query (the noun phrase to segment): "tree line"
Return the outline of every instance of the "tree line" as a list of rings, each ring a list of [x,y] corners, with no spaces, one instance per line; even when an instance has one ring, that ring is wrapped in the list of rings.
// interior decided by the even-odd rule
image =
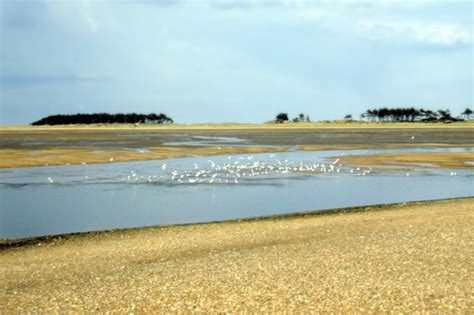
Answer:
[[[439,121],[459,121],[464,120],[460,117],[453,117],[451,114],[449,109],[441,109],[436,111],[413,108],[415,107],[405,108],[391,108],[383,107],[376,109],[370,109],[360,115],[361,119],[367,119],[373,121],[377,120],[378,121],[403,122],[411,122],[420,121],[424,122]],[[472,114],[472,109],[467,108],[461,115],[468,119],[469,119]]]
[[[300,113],[298,116],[292,119],[293,122],[309,122],[311,121],[309,115],[305,115],[304,113]],[[279,123],[283,123],[284,122],[289,121],[289,117],[287,113],[279,113],[275,118],[275,122]]]
[[[436,111],[413,108],[415,107],[403,108],[393,108],[381,107],[383,108],[369,109],[360,115],[361,120],[379,121],[386,122],[414,122],[418,121],[425,122],[442,121],[440,122],[461,121],[464,119],[468,120],[473,116],[473,111],[469,108],[467,108],[462,112],[460,117],[453,117],[449,109],[441,109]],[[274,120],[277,123],[282,123],[290,121],[288,114],[284,112],[277,114]],[[309,122],[310,120],[309,116],[301,113],[291,121],[296,122]],[[344,120],[348,121],[352,121],[352,115],[348,114],[344,116]]]
[[[127,113],[126,114],[120,113],[115,114],[103,113],[83,114],[77,113],[79,114],[63,115],[54,115],[46,117],[32,123],[31,125],[56,125],[79,124],[89,124],[112,123],[131,123],[135,124],[144,123],[169,124],[174,122],[173,119],[162,113],[158,114],[154,113],[147,114]]]

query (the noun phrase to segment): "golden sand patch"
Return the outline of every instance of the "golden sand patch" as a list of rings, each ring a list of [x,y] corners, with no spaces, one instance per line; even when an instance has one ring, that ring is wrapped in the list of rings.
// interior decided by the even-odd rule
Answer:
[[[347,144],[332,144],[310,145],[302,145],[298,146],[298,149],[304,151],[312,151],[335,150],[353,150],[376,149],[393,149],[404,148],[427,147],[447,148],[456,147],[474,147],[473,143],[450,144],[442,143],[351,143]]]
[[[361,155],[350,155],[334,157],[329,158],[339,158],[341,164],[381,166],[395,166],[408,167],[425,168],[429,167],[446,168],[457,168],[470,169],[474,168],[474,166],[468,162],[474,162],[474,152],[418,152],[416,153],[411,152],[407,153],[390,153]]]
[[[130,150],[88,146],[79,146],[77,147],[43,147],[39,150],[23,149],[16,148],[0,150],[0,167],[12,167],[54,165],[74,164],[89,163],[87,164],[148,160],[185,157],[195,155],[200,155],[204,156],[228,154],[249,153],[280,152],[287,150],[283,147],[235,146],[224,146],[220,147],[214,146],[164,146],[148,147],[141,150]]]

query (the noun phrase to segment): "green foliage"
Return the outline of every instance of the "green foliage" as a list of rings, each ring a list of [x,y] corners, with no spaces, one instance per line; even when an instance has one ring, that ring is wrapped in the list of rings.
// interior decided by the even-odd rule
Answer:
[[[394,122],[408,122],[421,121],[423,122],[440,121],[444,122],[459,121],[463,119],[452,117],[449,109],[443,110],[439,110],[435,112],[430,110],[418,109],[413,107],[407,108],[390,108],[384,107],[382,108],[374,109],[370,109],[365,112],[361,114],[361,119],[366,119],[371,121]]]
[[[32,125],[57,125],[80,124],[90,124],[113,123],[131,123],[135,124],[146,123],[167,124],[174,123],[173,119],[162,113],[158,114],[153,113],[149,114],[143,114],[131,113],[125,114],[121,113],[115,114],[102,113],[86,114],[79,114],[67,115],[54,115],[46,117],[32,123]]]
[[[280,113],[276,116],[275,121],[275,122],[280,123],[281,123],[285,122],[289,120],[288,114],[286,113]]]

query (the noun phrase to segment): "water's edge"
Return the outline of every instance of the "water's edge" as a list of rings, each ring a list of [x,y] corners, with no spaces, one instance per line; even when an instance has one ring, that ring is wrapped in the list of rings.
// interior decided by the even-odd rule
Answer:
[[[320,216],[379,211],[390,210],[396,208],[400,209],[406,206],[421,205],[448,201],[463,200],[474,200],[474,196],[461,197],[412,201],[382,204],[372,204],[350,207],[334,208],[294,212],[280,214],[249,217],[234,219],[189,223],[152,225],[147,226],[101,230],[94,231],[78,232],[32,237],[13,239],[0,239],[0,250],[29,246],[38,246],[57,243],[77,238],[84,238],[94,236],[104,236],[119,233],[127,233],[135,231],[158,229],[176,228],[188,226],[220,224],[224,224],[256,221],[275,220],[285,220],[295,218]]]

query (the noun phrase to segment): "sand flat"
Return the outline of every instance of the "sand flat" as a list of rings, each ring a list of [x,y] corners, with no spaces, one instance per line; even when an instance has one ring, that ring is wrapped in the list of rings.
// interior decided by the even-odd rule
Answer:
[[[166,146],[146,147],[142,149],[132,150],[112,148],[97,146],[54,146],[38,149],[28,149],[16,148],[0,150],[0,168],[13,167],[23,167],[34,166],[76,164],[86,163],[90,164],[115,162],[136,161],[189,157],[195,155],[207,156],[229,154],[234,154],[274,152],[281,152],[287,150],[282,147],[238,146]]]
[[[340,157],[330,157],[330,159],[339,158],[342,164],[362,165],[393,166],[409,167],[424,168],[422,167],[431,168],[466,169],[474,169],[474,164],[470,164],[474,161],[474,151],[472,152],[408,152],[388,153],[364,155],[347,155]]]
[[[86,234],[15,247],[5,247],[0,252],[0,313],[30,312],[98,311],[133,312],[191,312],[288,311],[385,312],[389,311],[411,313],[417,311],[469,313],[474,311],[473,298],[474,258],[474,197],[454,200],[421,202],[356,209],[367,211],[325,215],[305,215],[246,221],[149,228]]]
[[[54,127],[25,127],[21,129],[0,128],[0,167],[11,167],[88,163],[108,163],[112,157],[116,161],[127,161],[182,157],[193,155],[204,155],[273,152],[279,152],[291,148],[310,151],[323,150],[384,149],[422,147],[474,147],[473,128],[447,128],[442,125],[436,128],[416,128],[417,124],[411,128],[290,128],[269,129],[265,128],[255,129],[200,129],[195,126],[191,129],[155,128],[127,128],[123,127],[107,128],[77,126],[64,129]],[[203,136],[209,138],[230,138],[244,140],[238,146],[230,141],[223,141],[199,146],[179,145],[186,142],[201,141]],[[139,150],[145,150],[148,154],[143,154]]]

